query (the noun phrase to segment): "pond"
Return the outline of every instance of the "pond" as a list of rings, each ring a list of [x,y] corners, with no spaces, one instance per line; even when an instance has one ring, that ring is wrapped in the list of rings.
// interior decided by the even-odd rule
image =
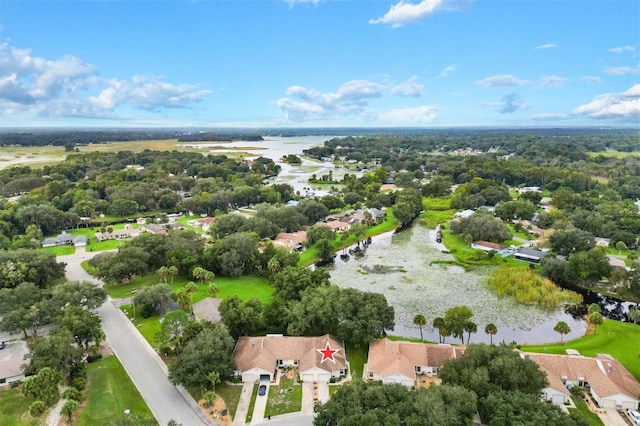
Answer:
[[[459,305],[466,305],[474,312],[473,320],[478,324],[478,333],[471,335],[471,342],[490,342],[490,337],[483,332],[486,324],[495,323],[499,331],[493,338],[494,342],[516,342],[520,344],[538,344],[560,341],[560,335],[552,329],[560,319],[570,325],[571,332],[564,336],[565,340],[582,336],[586,331],[586,324],[563,310],[548,311],[532,306],[518,305],[508,299],[499,298],[487,288],[485,282],[490,269],[467,272],[459,266],[432,264],[435,260],[456,260],[453,255],[442,252],[430,239],[427,228],[418,225],[398,234],[388,233],[374,237],[362,258],[351,257],[345,262],[337,255],[334,265],[330,266],[331,282],[341,287],[350,287],[384,294],[390,305],[394,306],[396,317],[396,328],[388,334],[420,339],[420,331],[413,323],[413,317],[419,313],[425,315],[429,323],[438,316],[443,316],[448,308]],[[438,333],[436,329],[428,327],[422,331],[425,339],[438,342]],[[448,337],[448,344],[460,340]]]

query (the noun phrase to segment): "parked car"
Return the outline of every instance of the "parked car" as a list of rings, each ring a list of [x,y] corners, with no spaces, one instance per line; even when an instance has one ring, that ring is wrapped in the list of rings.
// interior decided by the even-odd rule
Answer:
[[[634,425],[640,426],[640,412],[634,410],[628,409],[627,410],[627,415],[631,421]]]
[[[266,385],[260,385],[258,391],[258,395],[260,396],[264,396],[266,393]]]
[[[0,349],[4,349],[6,344],[5,345],[5,341],[0,341]]]

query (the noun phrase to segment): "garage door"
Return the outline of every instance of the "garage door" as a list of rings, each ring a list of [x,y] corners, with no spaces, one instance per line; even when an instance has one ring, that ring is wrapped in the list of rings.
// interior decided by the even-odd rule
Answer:
[[[318,377],[318,381],[321,382],[329,382],[330,378],[330,374],[319,374]]]
[[[623,410],[631,409],[632,410],[637,410],[638,408],[637,404],[635,402],[631,401],[623,401],[621,406]]]
[[[243,382],[255,382],[256,380],[256,378],[254,374],[250,373],[243,373],[242,378]]]
[[[265,381],[270,382],[271,380],[271,376],[268,374],[261,374],[260,377],[260,381]]]
[[[564,395],[558,394],[554,394],[552,397],[552,403],[557,404],[564,404],[566,398]]]
[[[615,409],[616,407],[616,400],[610,399],[603,399],[602,402],[602,408],[611,408]]]
[[[313,374],[303,374],[302,377],[303,382],[313,382],[314,380]]]

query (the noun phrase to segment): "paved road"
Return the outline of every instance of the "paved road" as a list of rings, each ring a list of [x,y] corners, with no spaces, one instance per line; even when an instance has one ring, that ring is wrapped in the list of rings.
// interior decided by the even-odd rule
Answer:
[[[202,417],[200,411],[194,409],[195,403],[191,397],[182,389],[171,384],[167,378],[166,366],[151,347],[134,327],[126,316],[108,300],[97,310],[102,318],[102,324],[106,337],[106,341],[112,348],[126,370],[145,401],[160,424],[165,426],[171,418],[186,426],[195,426],[213,424]],[[74,255],[58,257],[58,261],[67,263],[66,276],[68,280],[89,281],[101,286],[102,282],[87,274],[80,265],[82,261],[94,256],[95,252],[86,253],[82,250],[78,250]]]

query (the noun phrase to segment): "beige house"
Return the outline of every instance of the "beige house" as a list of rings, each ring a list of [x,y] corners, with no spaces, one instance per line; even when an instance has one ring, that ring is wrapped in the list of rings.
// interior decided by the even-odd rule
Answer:
[[[306,231],[296,231],[298,232],[288,233],[282,232],[277,235],[273,242],[274,246],[279,247],[285,247],[292,251],[295,250],[301,250],[303,246],[302,245],[307,239],[307,235]]]
[[[465,346],[453,346],[446,344],[431,344],[401,341],[393,341],[386,338],[374,341],[370,344],[367,363],[364,367],[365,380],[379,380],[385,383],[400,383],[406,386],[412,387],[420,385],[422,376],[436,377],[445,360],[460,357],[464,352]]]
[[[126,224],[124,229],[113,230],[112,232],[106,232],[104,233],[100,232],[96,232],[94,236],[95,236],[96,241],[103,241],[115,239],[119,240],[133,238],[140,236],[140,230],[135,228],[130,224]]]
[[[242,377],[242,382],[253,382],[261,380],[273,381],[279,369],[297,368],[300,379],[305,382],[328,382],[333,378],[338,378],[347,374],[348,367],[343,343],[329,334],[317,337],[305,337],[274,335],[269,335],[261,337],[240,337],[234,350],[235,374]]]
[[[601,408],[628,409],[638,409],[640,392],[640,384],[619,361],[606,354],[599,354],[595,357],[585,357],[572,350],[573,355],[560,355],[529,353],[521,353],[521,357],[527,357],[536,362],[547,375],[549,386],[542,391],[546,401],[562,404],[568,401],[568,387],[577,386],[583,386],[588,389],[593,399]]]
[[[322,226],[328,227],[332,229],[332,231],[336,232],[341,231],[345,231],[351,228],[351,226],[349,223],[343,222],[339,220],[333,219],[335,220],[329,220],[316,222],[313,226],[315,227]]]

